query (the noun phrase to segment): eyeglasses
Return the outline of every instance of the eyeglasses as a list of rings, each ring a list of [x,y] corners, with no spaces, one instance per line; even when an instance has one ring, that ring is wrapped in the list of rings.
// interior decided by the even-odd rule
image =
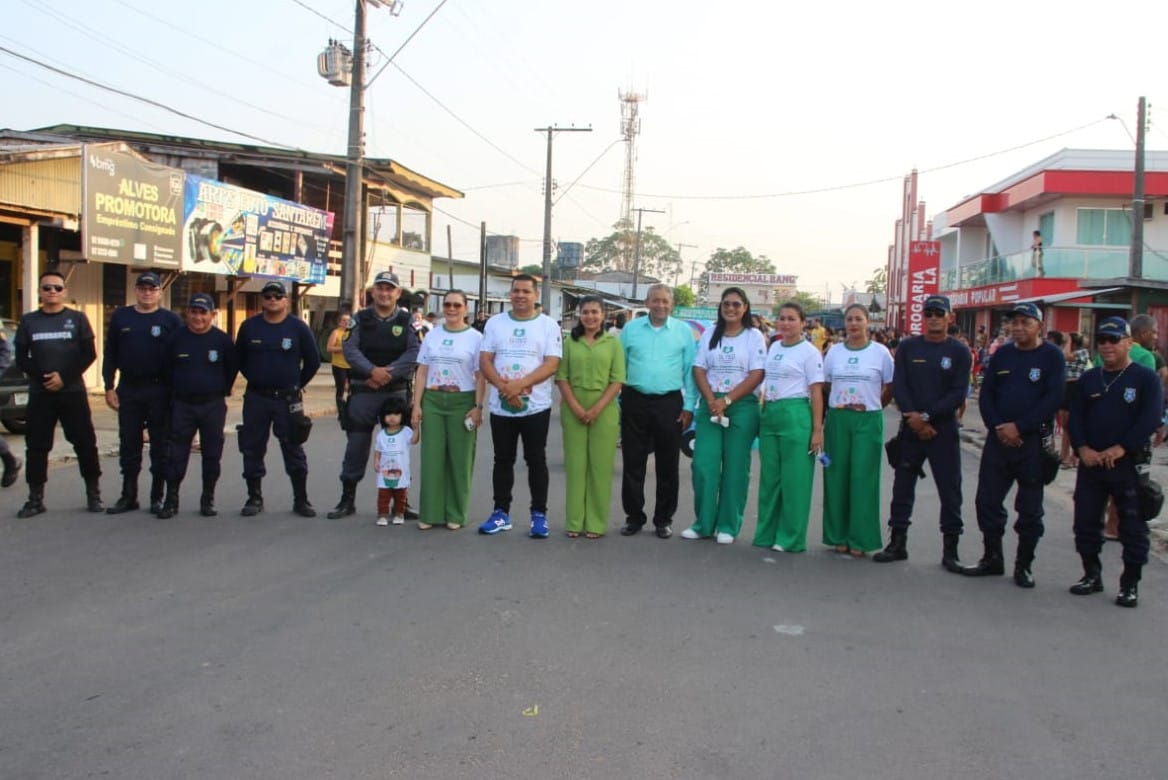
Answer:
[[[1117,344],[1120,342],[1122,337],[1114,335],[1098,335],[1096,338],[1096,343],[1100,345],[1105,344]]]
[[[926,309],[923,315],[927,318],[943,318],[947,316],[947,313],[941,310],[933,309]]]
[[[149,292],[158,292],[160,288],[154,285],[148,285],[137,285],[136,288],[138,291]]]
[[[443,308],[453,309],[462,308],[464,304],[456,302],[443,302]]]
[[[740,301],[735,301],[727,300],[721,302],[721,306],[728,308],[732,308],[736,309],[745,307],[744,303]]]
[[[274,293],[267,293],[262,296],[264,300],[280,300],[286,297],[282,294]]]
[[[61,285],[43,284],[40,288],[42,292],[52,292],[59,293],[63,292],[65,288]]]

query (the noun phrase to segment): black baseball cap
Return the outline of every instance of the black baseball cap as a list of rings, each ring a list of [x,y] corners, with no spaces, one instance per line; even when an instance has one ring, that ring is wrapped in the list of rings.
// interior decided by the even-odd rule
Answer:
[[[272,280],[265,283],[260,294],[277,293],[283,296],[287,294],[287,292],[282,282],[276,280]]]
[[[209,312],[213,311],[215,307],[213,299],[208,293],[196,293],[191,296],[188,304],[188,308],[199,308]]]
[[[136,286],[148,286],[161,287],[160,278],[158,274],[152,271],[149,271],[139,274],[136,280]]]

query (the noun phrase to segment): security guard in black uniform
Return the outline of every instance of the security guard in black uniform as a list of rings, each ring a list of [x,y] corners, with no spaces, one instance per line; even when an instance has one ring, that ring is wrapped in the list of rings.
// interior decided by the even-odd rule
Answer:
[[[101,473],[92,418],[83,377],[85,370],[96,360],[95,335],[85,313],[64,306],[66,289],[64,277],[59,271],[51,270],[42,273],[39,280],[41,308],[21,317],[14,341],[16,362],[29,378],[28,427],[26,433],[26,477],[30,497],[18,513],[19,518],[28,518],[46,511],[43,501],[48,458],[53,445],[54,430],[59,419],[66,439],[73,445],[81,475],[85,482],[88,512],[104,512],[100,491]]]
[[[374,428],[378,421],[378,411],[388,398],[395,397],[409,405],[410,383],[414,373],[419,346],[418,334],[412,326],[409,311],[397,305],[401,290],[397,275],[387,270],[376,274],[373,287],[373,305],[357,312],[353,317],[343,343],[343,353],[350,366],[346,432],[347,442],[341,471],[342,493],[338,505],[327,515],[332,520],[355,514],[355,487],[366,473]]]
[[[893,395],[903,418],[898,432],[899,460],[895,467],[889,524],[892,537],[885,549],[872,557],[875,562],[883,563],[907,559],[907,533],[915,497],[915,486],[924,461],[929,463],[941,502],[940,525],[944,540],[942,564],[948,571],[956,573],[962,569],[958,554],[958,542],[963,529],[959,435],[956,414],[967,397],[972,359],[969,349],[946,333],[952,314],[947,296],[931,295],[924,302],[925,334],[902,340],[896,350]]]
[[[214,494],[220,471],[227,406],[226,399],[230,394],[238,372],[234,347],[230,336],[213,325],[215,310],[214,299],[208,293],[195,293],[190,299],[186,313],[187,325],[172,336],[166,358],[166,375],[173,390],[172,399],[166,497],[158,517],[166,520],[178,511],[180,486],[186,474],[193,440],[196,433],[200,436],[202,463],[202,491],[200,499],[200,513],[206,517],[215,516]]]
[[[118,413],[119,437],[119,459],[123,480],[121,496],[106,512],[116,514],[138,509],[138,481],[143,455],[142,429],[148,430],[151,439],[150,454],[152,480],[149,509],[156,514],[161,510],[163,487],[167,472],[166,459],[168,448],[167,424],[169,419],[170,389],[164,381],[163,366],[166,344],[170,336],[183,326],[177,314],[160,306],[161,290],[159,275],[153,272],[143,272],[136,279],[136,305],[117,308],[107,330],[103,358],[103,377],[107,405]],[[115,375],[119,378],[115,391]]]
[[[987,433],[980,463],[975,507],[984,543],[984,555],[977,565],[962,571],[969,576],[989,576],[1005,574],[1002,541],[1008,515],[1003,503],[1011,487],[1017,482],[1015,503],[1018,543],[1013,578],[1018,587],[1033,588],[1035,584],[1031,569],[1037,544],[1043,533],[1043,439],[1053,433],[1054,417],[1065,394],[1065,360],[1062,350],[1042,338],[1042,311],[1034,303],[1019,303],[1009,312],[1012,341],[999,347],[986,367],[979,397],[979,408]]]
[[[1128,325],[1121,317],[1108,317],[1098,325],[1095,340],[1103,365],[1088,370],[1081,376],[1078,392],[1072,399],[1068,425],[1072,445],[1080,460],[1074,493],[1074,543],[1083,563],[1084,576],[1069,589],[1076,596],[1103,591],[1100,553],[1103,545],[1103,515],[1106,499],[1110,496],[1118,509],[1123,568],[1116,603],[1127,608],[1138,606],[1138,586],[1149,551],[1149,530],[1139,506],[1140,469],[1150,462],[1149,439],[1160,424],[1164,392],[1154,371],[1132,362],[1129,355],[1132,341]]]
[[[289,314],[285,288],[280,281],[269,281],[262,289],[262,311],[244,321],[237,334],[235,348],[239,370],[247,381],[238,443],[243,459],[243,475],[247,484],[248,498],[240,514],[253,517],[263,511],[262,480],[266,473],[264,461],[270,430],[280,443],[286,472],[290,478],[293,490],[293,511],[304,518],[317,515],[308,499],[306,491],[308,465],[303,446],[292,439],[292,415],[289,405],[301,398],[301,392],[322,365],[319,350],[310,328],[298,317]]]

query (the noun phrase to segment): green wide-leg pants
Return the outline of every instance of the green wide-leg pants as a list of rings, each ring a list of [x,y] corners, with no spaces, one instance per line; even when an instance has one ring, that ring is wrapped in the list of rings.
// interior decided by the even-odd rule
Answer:
[[[422,403],[420,496],[419,521],[433,525],[442,524],[464,525],[467,521],[472,477],[477,441],[477,430],[466,431],[464,420],[475,403],[475,392],[446,393],[431,390],[424,393]]]
[[[801,552],[805,550],[814,476],[814,455],[808,449],[812,428],[811,402],[803,397],[766,402],[762,411],[759,434],[760,477],[758,522],[753,542],[754,546],[771,547],[777,544],[788,552]]]
[[[608,404],[591,426],[583,424],[573,415],[567,404],[561,404],[560,416],[563,434],[566,497],[565,516],[565,528],[568,532],[596,534],[604,534],[607,529],[619,428],[619,411],[616,401]],[[602,396],[603,390],[573,389],[574,394],[581,405],[588,409]]]
[[[825,451],[831,459],[831,465],[823,470],[824,494],[823,525],[823,543],[829,546],[845,546],[854,551],[872,551],[882,548],[880,520],[880,487],[883,447],[883,413],[879,411],[862,412],[846,409],[827,409],[824,435]]]
[[[753,440],[757,436],[760,417],[758,399],[752,395],[732,403],[727,413],[730,423],[728,428],[710,422],[710,411],[703,398],[697,411],[692,469],[695,516],[693,530],[701,537],[709,537],[716,533],[727,533],[736,538],[740,531],[748,494]]]

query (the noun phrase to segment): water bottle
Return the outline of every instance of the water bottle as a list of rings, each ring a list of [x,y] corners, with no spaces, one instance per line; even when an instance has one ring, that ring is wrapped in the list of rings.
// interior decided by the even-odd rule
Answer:
[[[826,452],[820,451],[816,456],[816,460],[825,468],[831,466],[831,458]]]

